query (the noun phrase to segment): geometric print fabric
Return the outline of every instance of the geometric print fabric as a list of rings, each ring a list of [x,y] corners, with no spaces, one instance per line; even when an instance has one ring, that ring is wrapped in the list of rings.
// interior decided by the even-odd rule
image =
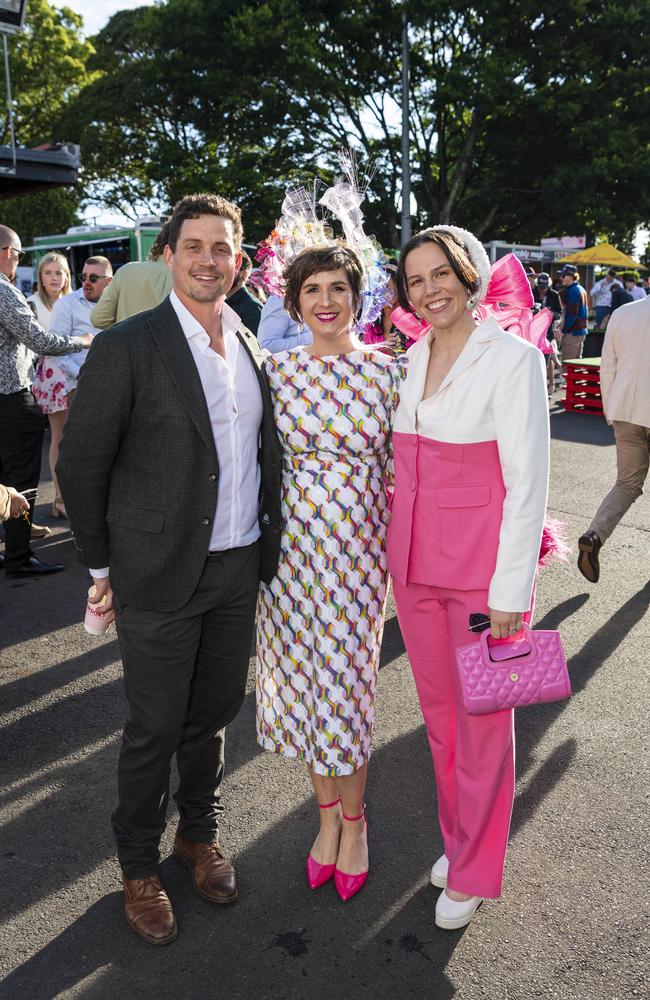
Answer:
[[[271,356],[266,363],[283,455],[282,498],[284,524],[278,573],[270,585],[261,584],[257,621],[257,740],[265,749],[305,761],[315,772],[329,777],[355,773],[370,757],[376,679],[383,628],[387,583],[385,540],[388,513],[386,487],[391,425],[398,402],[399,384],[405,375],[406,358],[395,359],[374,349],[312,359],[302,347]]]

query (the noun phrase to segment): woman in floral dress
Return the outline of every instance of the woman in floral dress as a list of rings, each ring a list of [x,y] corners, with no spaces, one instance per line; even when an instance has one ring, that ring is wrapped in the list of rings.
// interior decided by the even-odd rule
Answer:
[[[347,900],[365,884],[368,868],[364,794],[374,715],[374,698],[387,588],[385,537],[387,517],[386,481],[391,423],[406,362],[359,343],[353,332],[362,289],[363,271],[356,254],[340,245],[302,251],[287,267],[285,306],[291,317],[310,326],[313,343],[271,356],[266,363],[283,451],[283,516],[285,521],[279,571],[271,585],[262,585],[257,625],[257,737],[263,748],[307,762],[320,812],[320,830],[307,861],[308,883],[315,889],[333,877],[340,897]]]
[[[73,386],[69,378],[60,367],[60,357],[40,357],[36,364],[32,392],[41,409],[48,417],[51,435],[49,454],[49,463],[55,491],[52,513],[54,517],[66,516],[56,477],[55,469],[67,413],[67,394]],[[39,264],[37,278],[37,291],[27,300],[32,303],[38,321],[44,329],[49,330],[52,311],[56,302],[71,291],[71,277],[67,259],[59,252],[51,252],[44,255]]]

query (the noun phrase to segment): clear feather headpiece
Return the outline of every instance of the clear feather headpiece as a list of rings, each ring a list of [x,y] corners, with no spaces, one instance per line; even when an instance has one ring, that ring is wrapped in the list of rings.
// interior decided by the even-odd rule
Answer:
[[[389,285],[389,274],[385,268],[387,260],[381,247],[375,239],[364,232],[361,207],[370,178],[366,173],[363,190],[359,183],[355,156],[352,151],[346,150],[337,154],[342,175],[317,201],[316,190],[309,192],[305,187],[297,186],[288,188],[282,205],[281,216],[270,235],[260,246],[256,259],[260,264],[264,282],[272,293],[281,296],[285,295],[283,273],[288,264],[302,251],[309,248],[341,246],[325,218],[319,215],[319,206],[325,209],[340,223],[344,237],[344,245],[355,253],[361,262],[364,273],[364,285],[358,327],[376,321],[385,305],[391,303],[392,297]]]

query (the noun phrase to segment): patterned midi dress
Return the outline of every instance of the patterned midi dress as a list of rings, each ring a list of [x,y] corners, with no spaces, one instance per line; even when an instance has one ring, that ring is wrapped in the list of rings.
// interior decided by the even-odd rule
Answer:
[[[257,622],[257,740],[263,748],[304,761],[317,773],[330,777],[353,774],[367,761],[371,750],[375,689],[387,591],[385,540],[387,521],[387,474],[391,426],[407,361],[370,349],[314,358],[302,347],[271,356],[266,363],[283,452],[283,509],[284,527],[278,573],[270,585],[261,584]]]

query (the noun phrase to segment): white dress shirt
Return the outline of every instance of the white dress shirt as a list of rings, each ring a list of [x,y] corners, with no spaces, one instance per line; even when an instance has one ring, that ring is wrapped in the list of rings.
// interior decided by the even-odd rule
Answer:
[[[222,326],[226,355],[225,359],[211,348],[208,333],[172,290],[170,300],[192,353],[202,385],[210,418],[219,467],[216,511],[209,546],[210,552],[226,550],[251,544],[260,537],[258,518],[260,475],[258,457],[259,435],[262,418],[262,399],[253,364],[236,333],[241,323],[237,314],[225,302],[222,308]],[[94,578],[109,576],[108,568],[89,570]]]
[[[252,544],[259,536],[258,513],[260,478],[258,458],[259,434],[262,417],[262,399],[253,364],[236,334],[241,322],[237,314],[224,302],[222,309],[222,326],[226,355],[226,360],[211,348],[208,334],[172,290],[170,300],[186,337],[199,373],[210,417],[219,465],[217,505],[209,547],[210,551],[219,551]]]
[[[90,313],[94,305],[85,297],[82,287],[62,297],[55,302],[50,319],[49,331],[59,335],[78,336],[88,333],[94,334],[99,331],[91,324]],[[74,387],[78,378],[79,372],[88,355],[88,351],[83,350],[57,358],[56,362],[62,370],[72,381]]]
[[[415,434],[442,442],[462,444],[496,441],[506,493],[496,567],[489,589],[489,606],[501,610],[522,610],[528,608],[536,568],[547,500],[549,459],[549,420],[543,355],[538,349],[520,337],[502,330],[494,318],[490,317],[476,327],[458,358],[435,393],[423,400],[432,332],[407,351],[409,362],[407,378],[400,388],[400,402],[393,430],[405,434]]]

